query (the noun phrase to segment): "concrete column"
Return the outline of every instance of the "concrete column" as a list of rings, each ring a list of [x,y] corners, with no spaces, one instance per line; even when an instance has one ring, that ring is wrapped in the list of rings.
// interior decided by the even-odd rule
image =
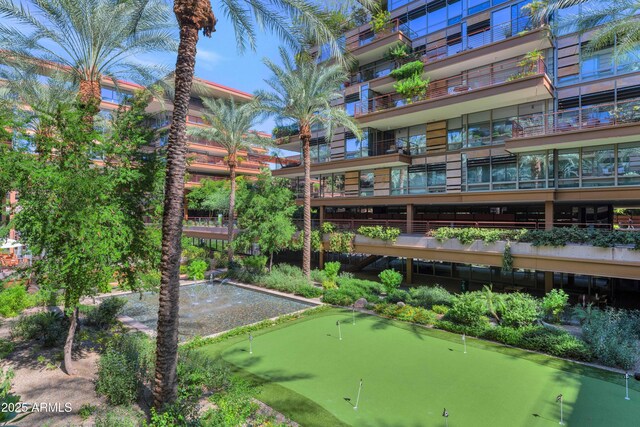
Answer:
[[[413,204],[407,204],[406,207],[406,217],[407,223],[406,225],[407,233],[413,233],[414,210],[414,208]]]
[[[545,293],[549,293],[553,288],[553,272],[549,272],[545,271],[544,273],[545,289]]]
[[[323,224],[325,215],[325,207],[323,206],[319,206],[319,224],[320,226]]]
[[[555,202],[547,200],[549,201],[545,201],[545,229],[548,230],[552,228],[553,228],[554,218],[554,203]]]
[[[408,284],[412,284],[413,282],[412,278],[413,274],[413,258],[407,258],[406,261],[407,261],[406,266],[406,283]]]
[[[319,260],[318,269],[324,269],[324,253],[325,255],[324,249],[321,248],[319,252]]]

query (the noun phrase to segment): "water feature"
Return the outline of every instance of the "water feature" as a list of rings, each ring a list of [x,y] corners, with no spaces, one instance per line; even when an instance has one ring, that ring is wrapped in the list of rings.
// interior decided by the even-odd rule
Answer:
[[[180,340],[183,341],[196,335],[205,336],[255,322],[308,308],[309,304],[240,287],[226,283],[226,279],[221,282],[213,280],[211,276],[208,281],[180,287],[180,309],[179,332]],[[130,317],[155,331],[157,324],[158,300],[158,293],[146,292],[141,295],[136,293],[123,296],[127,301],[122,314]]]

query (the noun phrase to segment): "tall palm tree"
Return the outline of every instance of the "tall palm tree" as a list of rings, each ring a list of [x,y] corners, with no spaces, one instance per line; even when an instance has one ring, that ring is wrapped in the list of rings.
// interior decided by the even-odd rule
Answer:
[[[619,62],[623,59],[631,59],[640,62],[640,22],[637,14],[640,9],[640,2],[636,0],[620,0],[609,2],[595,2],[587,0],[543,0],[532,2],[536,5],[530,9],[534,20],[538,22],[545,22],[557,11],[578,5],[582,5],[580,13],[557,23],[560,27],[581,33],[594,30],[584,52],[588,55],[615,44],[614,61]]]
[[[331,142],[335,127],[343,126],[360,138],[362,133],[354,119],[341,107],[333,106],[333,102],[342,98],[341,85],[349,77],[342,64],[319,65],[311,61],[300,61],[296,64],[285,50],[281,48],[280,53],[283,65],[279,66],[266,58],[264,62],[274,75],[265,81],[270,87],[271,91],[256,91],[256,97],[266,114],[276,117],[280,121],[296,122],[299,127],[303,153],[304,179],[303,271],[309,278],[310,274],[311,246],[311,167],[310,151],[311,129],[317,126],[324,127],[326,141]]]
[[[42,73],[47,73],[54,69],[65,73],[68,79],[78,84],[79,98],[84,104],[97,106],[101,98],[101,81],[102,77],[111,78],[117,85],[117,79],[126,79],[147,83],[158,78],[162,68],[141,63],[135,59],[140,55],[151,52],[174,51],[177,47],[173,30],[175,25],[168,6],[164,0],[32,0],[28,2],[13,0],[0,0],[0,17],[7,18],[16,25],[0,25],[0,48],[3,52],[1,63],[20,66],[39,66]]]
[[[236,190],[236,169],[241,160],[239,151],[251,151],[254,147],[270,145],[271,139],[264,137],[252,130],[256,123],[261,113],[252,103],[247,103],[238,105],[232,100],[202,98],[204,108],[202,115],[208,127],[204,128],[190,128],[186,133],[210,142],[218,143],[227,153],[225,160],[230,172],[230,192],[228,214],[229,218],[228,227],[228,259],[230,264],[233,260],[233,245],[234,229],[233,224]]]
[[[196,50],[200,29],[207,38],[214,32],[217,20],[213,13],[210,0],[174,0],[174,10],[180,30],[180,39],[174,79],[174,107],[167,147],[167,166],[163,220],[161,279],[159,302],[154,399],[154,406],[159,409],[175,400],[177,392],[176,370],[177,366],[179,273],[183,211],[184,176],[186,168],[186,121],[195,66]],[[341,53],[338,41],[324,21],[320,8],[311,0],[221,0],[219,5],[224,15],[233,25],[236,37],[238,50],[243,51],[248,46],[255,50],[256,28],[270,30],[295,49],[301,45],[297,23],[310,29],[319,44],[328,43],[337,58]],[[374,0],[359,0],[364,3],[372,3]]]

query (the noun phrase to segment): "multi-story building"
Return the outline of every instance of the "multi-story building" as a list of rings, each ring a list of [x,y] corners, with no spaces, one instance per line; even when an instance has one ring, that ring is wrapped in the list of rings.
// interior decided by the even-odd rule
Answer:
[[[591,34],[566,34],[553,25],[534,25],[524,7],[529,1],[481,0],[389,0],[384,3],[392,18],[387,28],[375,34],[369,23],[345,33],[346,46],[359,65],[344,88],[344,107],[362,126],[364,138],[338,131],[329,143],[320,130],[312,133],[312,204],[321,220],[352,227],[364,224],[395,225],[410,235],[444,225],[451,226],[542,228],[570,225],[611,229],[622,223],[622,228],[633,228],[633,219],[616,217],[614,209],[640,207],[640,66],[636,55],[625,56],[630,60],[614,63],[615,45],[587,57],[583,49]],[[420,275],[441,283],[469,281],[473,287],[491,282],[498,287],[524,288],[537,293],[559,286],[575,294],[607,294],[620,301],[628,295],[640,296],[640,259],[604,260],[605,254],[577,261],[558,255],[517,256],[513,272],[501,271],[500,257],[485,251],[426,250],[423,243],[388,246],[360,245],[357,251],[375,255],[364,259],[381,264],[390,261],[406,271],[408,282]],[[422,78],[430,82],[425,92],[407,96],[397,93],[391,71],[403,64],[391,55],[400,45],[423,63]],[[291,178],[293,187],[302,198],[303,170],[299,163],[279,170],[274,174]],[[282,148],[300,151],[300,138],[291,137],[281,143]],[[319,49],[318,60],[324,60],[324,49]],[[562,10],[563,16],[579,10]]]

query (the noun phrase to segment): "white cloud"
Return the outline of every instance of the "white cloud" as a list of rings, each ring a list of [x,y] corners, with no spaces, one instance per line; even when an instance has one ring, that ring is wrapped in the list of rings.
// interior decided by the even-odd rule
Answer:
[[[216,52],[211,50],[203,49],[198,49],[197,54],[197,61],[200,63],[197,65],[203,66],[206,68],[211,68],[216,65],[220,62],[226,60],[223,56]]]

